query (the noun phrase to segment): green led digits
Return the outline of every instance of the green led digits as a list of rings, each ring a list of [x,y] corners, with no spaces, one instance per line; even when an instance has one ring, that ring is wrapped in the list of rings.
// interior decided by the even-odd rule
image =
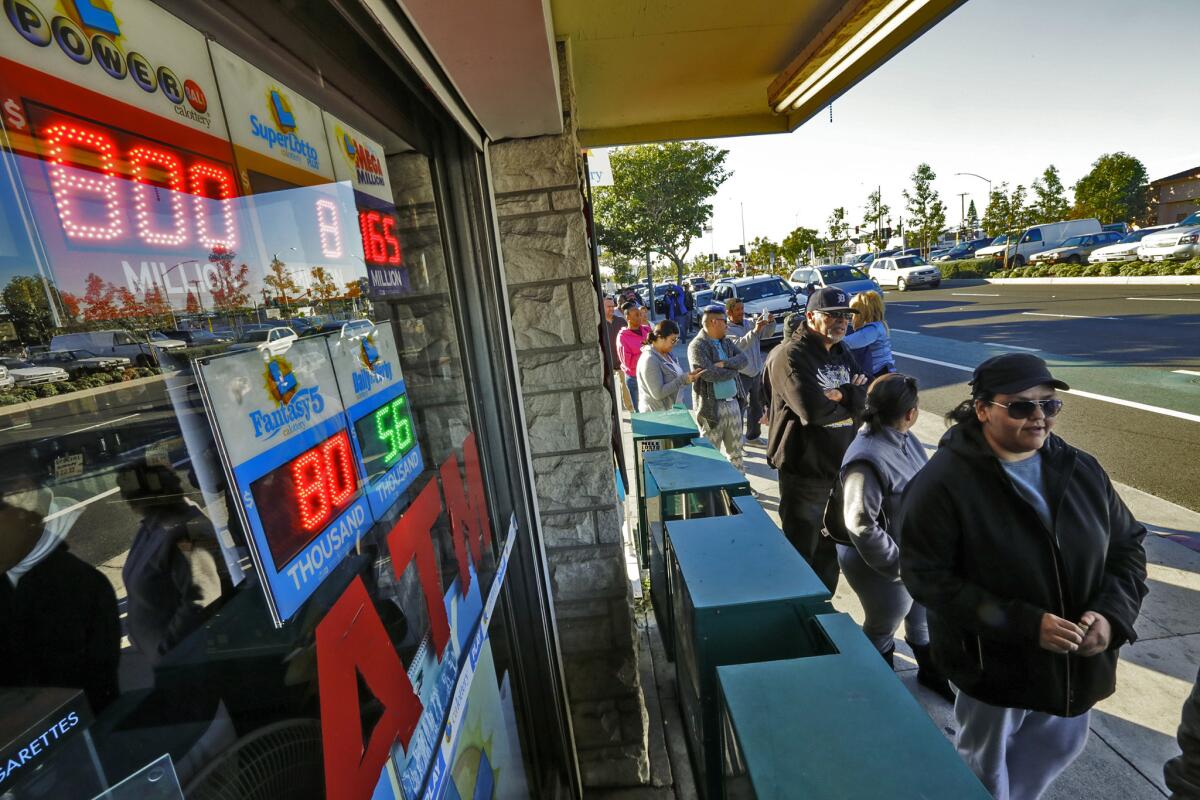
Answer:
[[[407,395],[401,395],[389,404],[377,410],[374,415],[377,436],[388,445],[388,451],[383,457],[384,463],[390,466],[394,461],[409,451],[414,443],[414,438],[411,419],[407,410]]]

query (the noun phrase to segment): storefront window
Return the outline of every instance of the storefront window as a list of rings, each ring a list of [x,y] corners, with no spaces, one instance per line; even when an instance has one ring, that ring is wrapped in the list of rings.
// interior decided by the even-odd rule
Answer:
[[[0,25],[0,564],[0,713],[11,736],[0,744],[0,797],[399,797],[528,793],[511,676],[497,672],[487,637],[490,606],[503,579],[509,524],[491,517],[459,337],[431,157],[364,112],[335,115],[285,82],[145,0],[100,5],[12,0]]]

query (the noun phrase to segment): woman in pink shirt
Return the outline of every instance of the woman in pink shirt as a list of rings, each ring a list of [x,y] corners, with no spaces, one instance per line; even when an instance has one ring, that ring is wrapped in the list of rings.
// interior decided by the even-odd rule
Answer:
[[[621,308],[628,326],[620,332],[617,338],[617,349],[626,383],[635,411],[638,405],[637,364],[643,347],[652,329],[646,322],[647,310],[634,302],[627,302]]]

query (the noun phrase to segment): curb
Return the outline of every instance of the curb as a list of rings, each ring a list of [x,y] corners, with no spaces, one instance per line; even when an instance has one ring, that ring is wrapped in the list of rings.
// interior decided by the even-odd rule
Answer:
[[[68,401],[77,401],[105,394],[133,388],[166,380],[167,374],[160,374],[111,384],[90,389],[86,389],[45,398],[40,398],[22,403],[0,406],[0,417],[31,411],[40,408],[58,404]]]
[[[965,283],[982,281],[987,284],[1006,285],[1038,284],[1083,285],[1200,285],[1200,275],[1188,275],[1186,276],[1122,276],[1100,277],[1061,277],[1015,278],[950,279],[942,282],[947,284],[961,281]]]

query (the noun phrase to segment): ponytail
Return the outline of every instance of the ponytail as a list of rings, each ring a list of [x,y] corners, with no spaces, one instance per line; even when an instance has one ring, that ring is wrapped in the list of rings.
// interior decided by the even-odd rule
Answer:
[[[918,408],[918,385],[916,379],[900,373],[889,373],[876,378],[871,384],[867,393],[867,404],[863,419],[872,435],[880,433],[885,426],[893,426],[901,420],[913,409]]]
[[[979,423],[975,408],[978,401],[989,402],[996,396],[993,392],[980,391],[975,393],[969,398],[964,400],[945,415],[947,427],[959,424],[971,425]]]
[[[653,345],[656,341],[679,335],[680,330],[677,324],[673,321],[664,319],[658,322],[647,337],[646,344]]]

